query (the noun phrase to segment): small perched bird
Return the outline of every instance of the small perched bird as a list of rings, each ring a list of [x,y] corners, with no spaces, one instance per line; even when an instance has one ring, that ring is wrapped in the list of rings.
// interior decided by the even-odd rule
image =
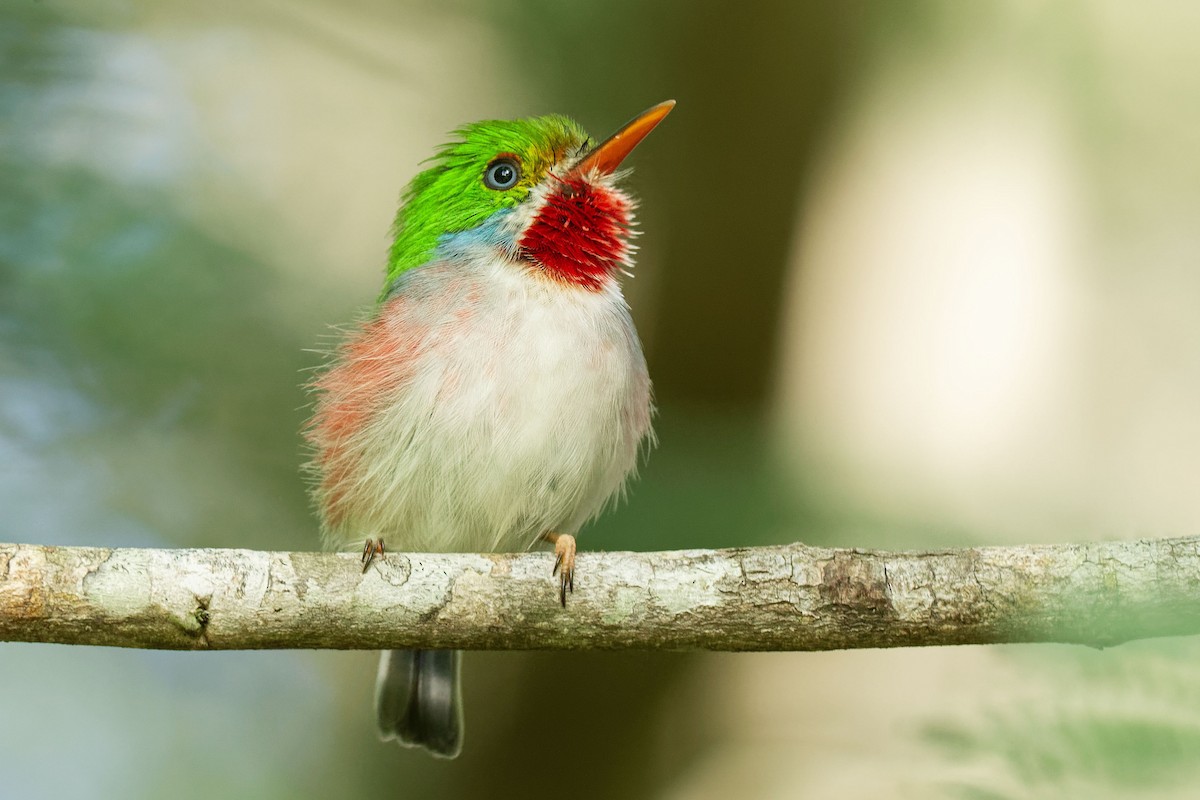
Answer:
[[[639,448],[651,435],[651,389],[643,352],[618,280],[632,268],[633,200],[618,187],[620,163],[675,105],[668,100],[647,110],[597,146],[573,120],[556,115],[509,121],[485,121],[465,126],[408,185],[395,220],[384,288],[373,314],[350,334],[314,385],[317,406],[305,433],[313,451],[314,493],[327,546],[362,549],[365,566],[386,547],[417,552],[518,551],[545,540],[555,546],[558,601],[574,589],[575,533],[619,491],[636,466]],[[375,688],[380,736],[451,758],[461,752],[462,728],[458,651],[393,651],[383,654]]]

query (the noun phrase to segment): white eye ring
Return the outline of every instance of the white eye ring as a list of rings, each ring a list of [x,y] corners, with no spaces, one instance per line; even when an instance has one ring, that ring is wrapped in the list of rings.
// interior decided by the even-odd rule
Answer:
[[[513,188],[518,182],[521,176],[520,165],[513,159],[505,157],[494,160],[489,164],[484,174],[483,181],[486,187],[493,190],[502,191]]]

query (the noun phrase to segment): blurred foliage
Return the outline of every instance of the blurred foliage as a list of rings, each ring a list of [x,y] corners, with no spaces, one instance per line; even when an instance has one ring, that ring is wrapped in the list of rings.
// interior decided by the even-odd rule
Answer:
[[[7,445],[54,461],[68,486],[73,473],[94,487],[78,517],[92,522],[57,528],[50,540],[76,544],[182,543],[232,546],[245,543],[239,531],[256,530],[260,547],[284,547],[295,543],[292,532],[308,524],[296,468],[303,397],[298,388],[300,367],[311,363],[264,308],[271,278],[261,263],[214,240],[181,217],[162,180],[102,172],[51,147],[64,125],[134,125],[136,120],[123,121],[122,86],[106,87],[112,106],[80,109],[77,105],[108,34],[75,30],[40,4],[23,4],[24,14],[3,38],[2,148],[0,158],[0,316],[4,373],[9,387],[25,384],[26,392],[6,392],[0,407],[0,431]],[[5,526],[16,532],[36,518],[72,506],[72,496],[61,497],[59,509],[46,509],[48,482],[36,494],[19,493],[8,502]]]
[[[943,720],[926,726],[923,737],[953,761],[989,761],[1000,764],[1005,783],[1017,787],[1003,792],[992,786],[957,786],[949,795],[971,798],[1142,797],[1174,792],[1184,797],[1197,778],[1196,754],[1200,753],[1200,678],[1194,669],[1200,646],[1192,639],[1135,642],[1102,654],[1075,648],[1052,647],[1037,651],[1019,648],[1017,662],[1026,669],[1043,671],[1038,680],[1027,685],[1019,698],[1008,696],[986,700],[980,709],[971,709],[971,719],[958,722]]]

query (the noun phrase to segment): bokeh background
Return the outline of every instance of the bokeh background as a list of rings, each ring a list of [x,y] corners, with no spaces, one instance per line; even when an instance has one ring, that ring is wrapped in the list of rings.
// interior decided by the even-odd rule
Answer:
[[[916,548],[1200,533],[1200,5],[1180,1],[797,3],[324,0],[180,3],[7,0],[0,7],[0,540],[63,544],[316,549],[316,530],[298,473],[305,381],[333,327],[351,319],[375,297],[398,191],[447,132],[466,120],[563,111],[602,137],[640,109],[671,96],[679,107],[633,156],[644,234],[630,297],[657,384],[660,440],[627,504],[584,532],[584,548],[642,550],[787,542]],[[804,654],[469,654],[466,666],[467,742],[462,758],[447,764],[376,742],[370,708],[375,654],[295,652],[186,654],[0,644],[0,796],[15,798],[407,797],[911,798],[1187,798],[1200,792],[1200,643],[1187,639],[1137,643],[1102,652],[1054,645]]]

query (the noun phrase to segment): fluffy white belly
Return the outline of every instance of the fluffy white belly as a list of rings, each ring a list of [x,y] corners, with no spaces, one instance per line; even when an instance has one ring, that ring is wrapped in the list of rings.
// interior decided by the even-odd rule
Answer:
[[[319,448],[336,454],[337,465],[326,463],[323,471],[338,478],[324,491],[325,501],[336,495],[336,514],[325,508],[326,534],[336,546],[359,546],[366,537],[381,537],[390,549],[429,551],[524,550],[546,531],[574,533],[618,491],[636,464],[640,442],[650,433],[650,389],[643,354],[626,305],[615,282],[599,293],[563,286],[499,263],[478,265],[473,272],[438,265],[423,268],[381,310],[380,324],[360,334],[391,339],[378,347],[360,347],[360,359],[392,359],[390,364],[360,361],[359,372],[383,378],[360,423],[336,436],[313,437]],[[320,405],[343,403],[337,369],[354,370],[353,362],[333,370]],[[348,373],[344,381],[361,380]]]

